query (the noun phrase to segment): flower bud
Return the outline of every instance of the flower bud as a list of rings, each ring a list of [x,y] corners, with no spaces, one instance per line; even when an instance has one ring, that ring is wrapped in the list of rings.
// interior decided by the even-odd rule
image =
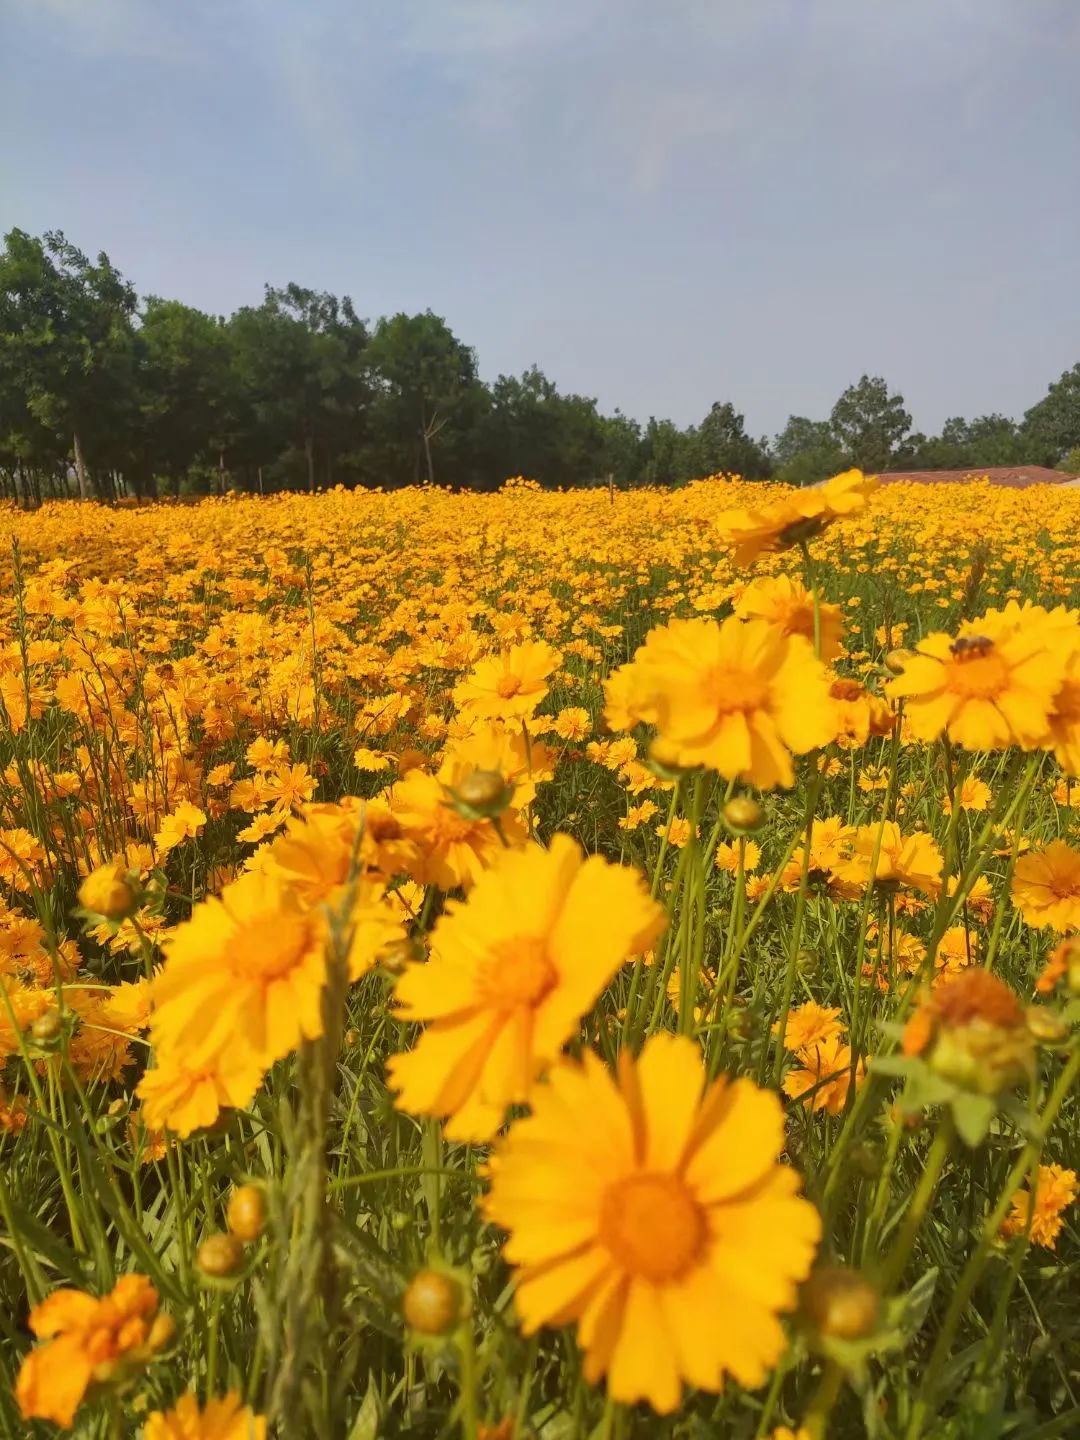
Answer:
[[[233,1234],[218,1232],[207,1237],[201,1244],[196,1253],[196,1265],[203,1274],[215,1278],[223,1278],[232,1275],[239,1267],[243,1259],[243,1249],[239,1240]]]
[[[151,1325],[147,1338],[146,1345],[147,1349],[156,1352],[169,1344],[175,1335],[176,1326],[171,1316],[163,1312],[159,1312],[155,1317]]]
[[[836,1265],[826,1265],[813,1273],[804,1286],[800,1302],[803,1315],[820,1338],[850,1341],[866,1338],[873,1334],[878,1325],[881,1303],[879,1292],[859,1271]]]
[[[79,901],[84,909],[112,920],[119,920],[131,912],[135,905],[136,896],[127,881],[125,869],[119,861],[110,861],[95,868],[83,881],[78,892]]]
[[[1069,1027],[1053,1010],[1039,1006],[1032,1006],[1027,1009],[1025,1018],[1028,1031],[1037,1043],[1050,1045],[1059,1044],[1069,1035]]]
[[[245,1184],[234,1190],[230,1198],[227,1209],[227,1222],[230,1233],[244,1243],[254,1242],[261,1235],[265,1222],[265,1200],[261,1188],[253,1184]]]
[[[464,1298],[461,1286],[453,1276],[429,1268],[418,1272],[409,1284],[402,1301],[403,1314],[408,1326],[422,1335],[444,1335],[456,1326],[464,1311]]]
[[[884,661],[885,667],[891,674],[898,676],[902,674],[906,665],[914,658],[913,652],[903,648],[895,648],[887,653]]]
[[[62,1031],[63,1022],[60,1010],[51,1007],[35,1020],[31,1026],[31,1036],[39,1044],[47,1044],[57,1039]]]
[[[749,795],[735,795],[723,808],[723,818],[729,829],[737,834],[759,830],[764,822],[764,812],[758,801]]]
[[[477,769],[464,777],[449,793],[458,812],[468,819],[493,818],[503,813],[512,799],[514,787],[498,771],[487,769]]]

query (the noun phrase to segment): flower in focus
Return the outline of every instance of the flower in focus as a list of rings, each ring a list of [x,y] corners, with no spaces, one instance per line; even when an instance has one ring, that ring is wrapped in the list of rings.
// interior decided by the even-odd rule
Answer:
[[[895,889],[909,887],[934,897],[940,891],[943,856],[932,836],[922,831],[904,835],[895,821],[884,821],[858,827],[852,837],[851,858],[837,865],[836,870],[839,879],[864,889],[872,881],[878,886]]]
[[[15,1395],[23,1419],[47,1419],[68,1429],[90,1385],[114,1380],[123,1369],[130,1370],[144,1363],[171,1338],[174,1329],[167,1317],[158,1315],[159,1296],[149,1280],[141,1274],[123,1275],[108,1295],[99,1299],[73,1289],[56,1290],[30,1312],[29,1327],[37,1338],[46,1342],[32,1350],[23,1361],[16,1383]]]
[[[267,1421],[243,1404],[239,1392],[230,1392],[220,1399],[209,1400],[205,1408],[201,1408],[195,1396],[190,1391],[179,1398],[175,1406],[167,1412],[156,1411],[147,1416],[143,1432],[143,1440],[266,1440]]]
[[[527,640],[503,650],[498,656],[481,659],[473,669],[454,689],[453,698],[458,707],[480,718],[519,722],[530,716],[547,694],[549,677],[561,664],[561,654],[545,641]]]
[[[841,1012],[840,1007],[823,1007],[813,1001],[809,1001],[790,1010],[784,1030],[783,1043],[787,1050],[797,1053],[839,1037],[845,1028],[839,1019]],[[772,1028],[772,1033],[779,1033],[779,1021]]]
[[[1057,1164],[1039,1164],[1033,1201],[1030,1189],[1023,1188],[1013,1196],[1011,1210],[1002,1223],[1001,1233],[1010,1237],[1029,1233],[1030,1216],[1030,1242],[1052,1250],[1056,1248],[1056,1241],[1064,1224],[1062,1213],[1077,1198],[1078,1186],[1076,1173]]]
[[[1054,840],[1043,849],[1025,854],[1016,861],[1011,886],[1011,897],[1026,923],[1034,927],[1048,926],[1060,931],[1080,929],[1080,853],[1061,840]]]
[[[610,1398],[627,1404],[643,1399],[662,1414],[677,1408],[683,1382],[715,1393],[728,1373],[741,1385],[755,1388],[778,1360],[787,1344],[777,1313],[794,1307],[797,1285],[809,1271],[821,1231],[815,1208],[799,1195],[799,1175],[777,1161],[784,1144],[782,1110],[775,1096],[745,1079],[707,1084],[701,1053],[686,1037],[652,1035],[636,1062],[624,1050],[617,1082],[591,1051],[581,1064],[563,1061],[531,1095],[532,1114],[516,1122],[490,1160],[491,1189],[483,1207],[488,1218],[509,1232],[503,1251],[516,1272],[515,1302],[525,1333],[575,1321],[588,1382],[606,1375]]]
[[[828,692],[827,672],[806,641],[798,636],[788,637],[764,620],[741,621],[732,616],[720,623],[709,619],[675,620],[652,629],[628,666],[619,672],[633,716],[657,727],[653,755],[664,764],[685,767],[703,766],[763,788],[794,784],[792,754],[803,754],[829,742],[835,734],[835,714]]]
[[[1004,634],[963,633],[956,638],[937,632],[922,639],[900,675],[889,681],[886,688],[892,698],[905,700],[905,720],[911,735],[926,742],[935,739],[944,731],[955,744],[971,750],[1003,749],[1013,744],[1028,750],[1048,742],[1049,716],[1064,675],[1065,657],[1049,645],[1047,633],[1041,626]]]
[[[409,964],[397,980],[395,995],[401,1019],[427,1024],[413,1048],[389,1059],[388,1076],[402,1110],[450,1117],[445,1131],[450,1139],[488,1139],[498,1129],[510,1104],[523,1102],[540,1069],[555,1059],[605,985],[628,958],[650,946],[664,919],[637,872],[584,854],[570,837],[556,834],[548,851],[536,846],[503,853],[495,865],[481,876],[464,902],[450,901],[432,933],[430,959]]]

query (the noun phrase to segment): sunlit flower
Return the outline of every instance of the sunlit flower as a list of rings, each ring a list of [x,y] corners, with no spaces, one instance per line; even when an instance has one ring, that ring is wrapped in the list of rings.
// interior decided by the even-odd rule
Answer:
[[[1013,1197],[1011,1210],[1002,1223],[1002,1235],[1011,1236],[1030,1234],[1031,1243],[1053,1250],[1064,1223],[1063,1212],[1078,1196],[1078,1183],[1076,1173],[1057,1164],[1039,1164],[1035,1187],[1034,1202],[1029,1188],[1022,1188]]]
[[[147,1416],[143,1432],[143,1440],[264,1440],[267,1429],[267,1420],[244,1405],[238,1392],[232,1391],[222,1398],[209,1400],[204,1408],[200,1408],[196,1397],[189,1392],[180,1397],[175,1406],[167,1412],[156,1411]]]
[[[532,1115],[516,1122],[490,1162],[491,1190],[484,1206],[488,1218],[509,1232],[504,1254],[516,1271],[515,1303],[525,1331],[576,1322],[587,1381],[607,1377],[608,1393],[618,1402],[646,1401],[662,1414],[677,1408],[683,1382],[716,1392],[728,1373],[745,1388],[759,1386],[787,1344],[777,1314],[795,1305],[796,1285],[809,1271],[820,1231],[818,1213],[798,1195],[799,1176],[776,1160],[784,1144],[781,1110],[776,1098],[744,1079],[707,1085],[702,1055],[690,1040],[659,1033],[649,1040],[636,1063],[623,1051],[618,1083],[591,1052],[581,1065],[564,1061],[532,1095]]]
[[[658,729],[652,752],[662,763],[686,767],[703,766],[765,788],[794,783],[792,757],[828,743],[835,733],[835,718],[828,694],[827,674],[805,639],[787,636],[764,620],[741,621],[733,617],[721,622],[698,618],[654,628],[623,672],[633,715]]]
[[[1020,856],[1014,868],[1011,891],[1013,901],[1028,924],[1036,927],[1049,926],[1062,932],[1080,928],[1080,853],[1061,840],[1053,840],[1045,848]]]
[[[586,858],[569,836],[556,835],[547,851],[537,846],[506,852],[477,882],[465,903],[450,901],[431,935],[431,958],[408,966],[398,979],[395,994],[401,1019],[427,1023],[412,1049],[391,1057],[388,1078],[404,1111],[450,1117],[445,1132],[454,1139],[488,1139],[500,1125],[510,1104],[523,1103],[538,1072],[556,1057],[607,982],[630,956],[646,948],[661,928],[662,913],[636,872],[595,857]]]

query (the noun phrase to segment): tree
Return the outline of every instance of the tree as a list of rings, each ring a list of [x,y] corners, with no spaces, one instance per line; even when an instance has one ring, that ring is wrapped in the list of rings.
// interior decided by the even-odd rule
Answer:
[[[777,465],[776,477],[791,485],[815,484],[843,469],[844,455],[835,438],[830,422],[812,420],[807,417],[792,415],[781,432],[775,437],[772,447],[773,458]]]
[[[911,429],[911,416],[905,409],[902,395],[890,393],[884,379],[864,374],[857,384],[846,389],[831,411],[830,424],[836,443],[851,464],[867,472],[875,472],[886,469],[898,446]]]
[[[132,323],[136,300],[134,289],[112,265],[103,251],[93,264],[59,232],[47,232],[42,241],[16,229],[7,234],[0,263],[0,386],[21,396],[24,412],[43,430],[70,440],[81,497],[89,496],[87,455],[107,463],[115,451],[123,414],[133,402],[134,346]]]
[[[519,473],[548,486],[572,487],[614,473],[627,480],[635,467],[637,426],[619,414],[608,420],[599,415],[595,399],[561,392],[535,365],[519,377],[500,375],[491,388],[490,405],[483,428],[485,464],[494,484]]]
[[[401,313],[379,321],[372,336],[368,356],[375,385],[372,420],[374,441],[394,483],[416,483],[422,476],[434,484],[436,476],[435,454],[440,453],[439,478],[460,484],[476,463],[467,446],[487,406],[487,397],[477,378],[475,353],[456,338],[444,320],[429,310],[412,316]]]
[[[730,402],[715,402],[699,427],[691,433],[690,451],[698,461],[698,474],[736,474],[748,479],[766,478],[772,472],[766,442],[756,442],[745,433],[743,414],[736,412]]]
[[[365,432],[371,396],[367,351],[368,331],[354,311],[351,300],[291,284],[280,290],[267,286],[262,306],[241,308],[229,322],[229,342],[240,401],[253,429],[237,437],[250,463],[278,466],[288,474],[298,456],[309,490],[314,490],[320,460],[328,483],[332,482],[338,457],[359,445]]]
[[[181,477],[220,440],[225,404],[230,387],[228,338],[223,322],[179,302],[147,297],[138,334],[139,380],[139,406],[143,421],[143,441],[147,472],[169,475],[177,492]]]
[[[1070,370],[1063,372],[1058,381],[1049,386],[1046,396],[1027,411],[1023,423],[1023,433],[1032,451],[1041,464],[1057,465],[1068,451],[1080,445],[1080,362]]]

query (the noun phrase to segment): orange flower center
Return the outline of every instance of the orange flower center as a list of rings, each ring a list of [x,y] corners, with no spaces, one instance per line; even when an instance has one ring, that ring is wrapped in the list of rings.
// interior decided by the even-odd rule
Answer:
[[[545,939],[538,937],[521,937],[494,945],[488,958],[481,967],[479,979],[481,992],[489,1003],[499,1009],[535,1008],[556,984],[557,972],[549,957]]]
[[[994,649],[984,650],[974,649],[954,653],[948,671],[947,687],[952,693],[973,699],[993,698],[1007,688],[1010,677],[1008,665]]]
[[[252,922],[237,936],[230,950],[231,969],[242,980],[270,982],[287,974],[301,963],[310,945],[308,922],[302,916],[275,914]]]
[[[751,711],[761,708],[766,704],[769,693],[768,684],[752,671],[744,671],[722,666],[714,666],[709,669],[704,678],[705,692],[716,709],[717,717],[721,718],[733,713]]]
[[[521,677],[513,674],[507,674],[500,677],[496,686],[496,691],[500,698],[511,699],[519,693],[522,687]]]
[[[600,1238],[616,1260],[630,1274],[655,1282],[674,1281],[683,1275],[699,1257],[705,1241],[706,1229],[703,1212],[682,1181],[674,1175],[643,1173],[617,1182],[606,1191],[602,1201],[599,1228]]]

